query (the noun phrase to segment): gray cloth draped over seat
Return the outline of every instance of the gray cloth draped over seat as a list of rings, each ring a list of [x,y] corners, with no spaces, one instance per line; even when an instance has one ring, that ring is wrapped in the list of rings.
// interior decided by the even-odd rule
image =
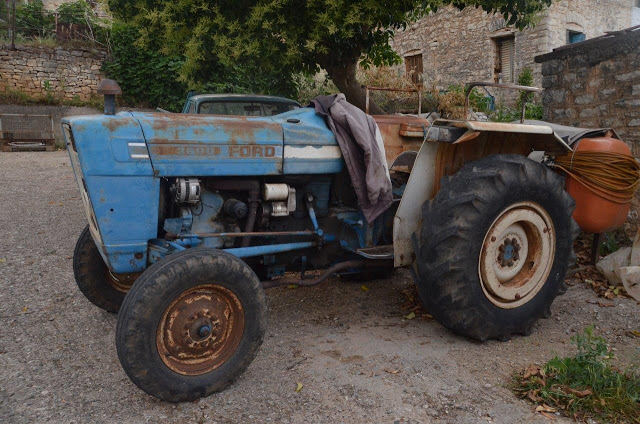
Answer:
[[[337,139],[358,200],[359,205],[366,219],[370,223],[387,210],[392,203],[392,187],[385,155],[384,144],[378,127],[373,118],[355,106],[347,102],[344,94],[317,97],[310,102],[317,114],[321,115]]]

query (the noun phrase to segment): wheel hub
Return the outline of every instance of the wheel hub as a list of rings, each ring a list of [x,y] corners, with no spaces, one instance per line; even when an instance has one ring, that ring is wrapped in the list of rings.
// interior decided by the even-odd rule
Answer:
[[[239,345],[244,329],[244,315],[242,306],[236,296],[229,290],[221,286],[211,284],[194,287],[182,293],[166,308],[157,330],[157,348],[163,362],[172,370],[183,375],[198,375],[206,373],[218,367],[228,360]]]
[[[506,238],[503,244],[500,245],[498,249],[499,249],[498,261],[500,262],[500,266],[504,267],[508,267],[513,266],[514,262],[519,261],[519,252],[521,247],[516,238]]]
[[[112,273],[109,269],[105,267],[105,278],[108,285],[119,291],[123,293],[127,293],[131,288],[140,273],[136,273],[122,274]]]
[[[550,216],[541,206],[532,202],[523,202],[512,205],[502,212],[491,226],[485,237],[479,259],[479,275],[484,293],[491,302],[502,308],[515,308],[531,300],[545,283],[551,269],[555,252],[555,234]]]

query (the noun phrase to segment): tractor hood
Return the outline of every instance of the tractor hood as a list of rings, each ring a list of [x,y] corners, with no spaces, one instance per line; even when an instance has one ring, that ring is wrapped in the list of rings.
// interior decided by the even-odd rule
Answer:
[[[339,172],[343,166],[343,159],[336,139],[321,117],[311,108],[303,108],[270,117],[254,117],[161,113],[121,112],[116,115],[99,115],[65,118],[64,123],[68,126],[75,137],[81,164],[90,173],[96,171],[101,174],[119,175],[123,172],[150,175],[157,177],[186,176],[256,176],[309,173],[319,174]]]
[[[275,175],[282,173],[283,133],[281,125],[266,117],[238,117],[164,113],[135,113],[130,114],[139,121],[146,141],[154,170],[159,176],[208,175],[233,176],[248,175]]]
[[[135,112],[130,114],[139,122],[146,141],[154,172],[159,176],[251,176],[302,173],[328,173],[341,171],[343,165],[342,156],[334,136],[322,119],[311,108],[303,108],[270,117],[257,117]]]

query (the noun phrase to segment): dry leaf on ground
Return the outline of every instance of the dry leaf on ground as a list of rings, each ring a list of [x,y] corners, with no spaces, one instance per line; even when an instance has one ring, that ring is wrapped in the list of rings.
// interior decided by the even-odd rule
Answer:
[[[526,370],[523,376],[523,379],[528,379],[532,376],[538,375],[540,372],[540,367],[535,365],[529,365],[529,366]]]
[[[538,405],[535,410],[537,412],[542,412],[553,413],[557,412],[557,409],[546,404],[541,404],[543,405]]]
[[[579,398],[582,398],[593,394],[593,393],[590,389],[578,390],[569,387],[565,387],[567,388],[564,388],[564,391],[570,394],[572,394]]]

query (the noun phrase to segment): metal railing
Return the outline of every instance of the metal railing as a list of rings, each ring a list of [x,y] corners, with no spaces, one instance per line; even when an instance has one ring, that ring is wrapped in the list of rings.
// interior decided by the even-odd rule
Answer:
[[[471,92],[474,87],[492,87],[516,90],[524,91],[529,92],[539,92],[542,90],[540,88],[507,83],[481,82],[471,82],[466,84],[465,89],[465,102],[464,106],[465,114],[465,119],[470,120],[471,116],[471,111],[469,105],[470,96]],[[522,104],[521,116],[520,123],[524,122],[525,117],[526,105],[527,102],[523,101]]]

